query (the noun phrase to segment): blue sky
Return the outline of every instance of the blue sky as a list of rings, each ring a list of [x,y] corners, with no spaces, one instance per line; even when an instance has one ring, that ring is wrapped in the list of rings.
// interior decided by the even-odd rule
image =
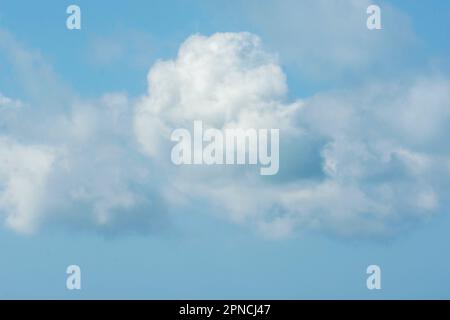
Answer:
[[[82,14],[82,30],[68,31],[65,26],[67,6],[74,2],[6,0],[0,6],[0,281],[0,298],[89,298],[185,299],[244,298],[279,299],[339,298],[374,299],[389,298],[450,298],[449,227],[450,153],[447,142],[450,113],[450,47],[447,32],[450,28],[450,5],[442,1],[380,1],[383,30],[368,31],[365,24],[368,1],[94,1],[78,1]],[[205,122],[225,127],[228,114],[234,120],[282,126],[280,172],[276,177],[261,178],[250,168],[174,168],[169,160],[170,148],[165,131],[202,117]],[[82,269],[82,291],[66,290],[66,266],[77,263]],[[366,266],[377,263],[382,269],[382,290],[366,289]],[[222,99],[208,100],[212,92]]]

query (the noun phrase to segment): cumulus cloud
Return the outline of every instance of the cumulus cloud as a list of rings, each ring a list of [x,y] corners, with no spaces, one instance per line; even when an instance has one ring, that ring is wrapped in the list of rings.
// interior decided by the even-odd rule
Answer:
[[[239,224],[245,224],[270,238],[282,238],[303,230],[314,230],[345,236],[367,237],[393,235],[419,221],[423,221],[445,208],[449,188],[450,156],[447,144],[450,98],[450,82],[446,77],[427,76],[387,83],[374,83],[349,90],[322,92],[310,97],[289,101],[286,77],[275,53],[268,52],[258,35],[243,33],[218,33],[210,36],[194,35],[183,42],[175,59],[156,62],[148,72],[148,93],[137,99],[131,99],[124,93],[110,93],[95,99],[82,99],[71,93],[59,108],[45,108],[45,104],[57,101],[35,99],[19,108],[9,108],[14,113],[0,126],[0,210],[8,226],[19,232],[31,232],[41,226],[54,223],[66,227],[119,233],[158,231],[166,225],[169,211],[188,214],[196,204],[202,203],[202,211]],[[170,162],[171,132],[177,128],[191,128],[194,120],[202,120],[205,126],[224,130],[228,128],[280,128],[280,173],[273,177],[262,177],[255,168],[248,166],[175,166]],[[30,63],[31,57],[23,53],[22,58],[14,60],[19,70],[31,67],[27,78],[38,78],[43,71],[50,86],[56,82],[46,68]],[[16,52],[26,52],[8,35],[8,40]],[[11,99],[1,96],[0,107],[11,105]]]
[[[144,152],[151,158],[165,157],[168,153],[170,131],[179,127],[190,127],[193,120],[203,120],[207,125],[221,129],[235,126],[247,128],[280,128],[285,147],[280,156],[290,159],[282,169],[281,175],[291,178],[277,180],[258,177],[254,172],[244,169],[178,168],[172,175],[178,190],[187,198],[198,198],[210,205],[207,210],[224,215],[238,223],[250,223],[270,237],[286,236],[296,229],[309,228],[328,231],[345,236],[380,236],[394,233],[419,220],[428,217],[439,210],[441,201],[446,198],[447,185],[442,177],[448,177],[448,170],[436,170],[436,163],[449,161],[445,140],[450,100],[450,84],[448,79],[430,76],[397,84],[377,84],[348,91],[322,93],[310,98],[286,103],[287,86],[285,77],[274,56],[265,52],[258,36],[246,33],[224,33],[207,37],[196,35],[189,38],[181,47],[175,60],[161,61],[149,71],[149,94],[138,104],[135,121],[135,132]],[[315,162],[320,168],[315,175],[303,171],[302,164]]]
[[[47,128],[40,127],[36,136],[31,137],[29,133],[14,136],[4,131],[0,136],[0,210],[5,218],[6,225],[20,233],[31,233],[39,229],[41,225],[54,224],[79,230],[94,230],[106,233],[148,232],[165,226],[164,205],[158,194],[159,190],[151,190],[155,178],[147,167],[144,159],[138,155],[134,146],[134,138],[131,134],[131,108],[125,95],[117,94],[109,94],[93,101],[73,102],[68,113],[46,115],[45,120],[53,125]],[[27,109],[17,110],[14,118],[25,119]],[[36,142],[23,144],[22,140]],[[30,130],[31,134],[36,134],[35,130]]]
[[[41,55],[23,46],[9,33],[0,29],[0,58],[4,59],[22,88],[23,102],[9,98],[4,95],[0,95],[0,212],[7,226],[18,232],[31,233],[45,226],[56,225],[71,229],[97,231],[107,233],[149,232],[164,229],[166,222],[166,209],[157,188],[153,188],[156,178],[147,165],[148,161],[138,154],[132,130],[132,104],[125,93],[110,93],[94,99],[84,99],[79,97],[64,84]]]
[[[274,56],[267,53],[263,48],[259,38],[249,33],[220,33],[209,37],[194,35],[187,39],[181,46],[176,60],[162,61],[153,66],[148,75],[149,93],[138,105],[135,120],[136,135],[146,153],[152,157],[162,153],[159,148],[170,145],[170,131],[184,124],[191,126],[193,120],[202,120],[206,126],[223,129],[227,127],[252,128],[266,128],[281,125],[286,128],[290,127],[290,115],[299,108],[299,104],[284,105],[282,101],[287,91],[287,86],[285,76]],[[163,142],[159,141],[161,134],[166,138]]]

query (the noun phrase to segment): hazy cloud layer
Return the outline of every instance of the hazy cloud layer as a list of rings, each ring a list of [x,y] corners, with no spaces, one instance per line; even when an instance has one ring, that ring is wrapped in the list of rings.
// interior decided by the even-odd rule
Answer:
[[[383,69],[390,72],[393,68],[397,69],[408,61],[412,50],[417,50],[418,40],[413,30],[409,17],[386,1],[378,1],[377,5],[382,7],[382,29],[378,32],[371,32],[367,30],[366,23],[367,18],[366,9],[374,2],[369,0],[351,0],[347,1],[331,0],[286,0],[282,1],[274,0],[263,1],[253,0],[246,1],[243,5],[240,0],[229,0],[223,9],[227,13],[224,17],[237,15],[249,25],[264,39],[264,43],[278,53],[283,64],[292,67],[307,84],[323,81],[336,81],[345,82],[351,79],[357,79],[366,77]],[[236,12],[235,7],[243,8]]]

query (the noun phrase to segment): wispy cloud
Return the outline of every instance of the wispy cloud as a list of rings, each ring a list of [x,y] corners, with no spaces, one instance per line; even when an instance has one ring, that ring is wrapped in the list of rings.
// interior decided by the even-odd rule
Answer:
[[[408,53],[418,44],[418,40],[413,30],[409,17],[386,1],[378,2],[382,9],[382,24],[385,29],[378,32],[371,32],[366,27],[366,8],[374,2],[367,0],[346,1],[330,0],[310,0],[300,1],[292,0],[280,1],[272,0],[263,2],[255,0],[251,0],[242,5],[238,0],[227,6],[227,8],[250,24],[264,40],[266,45],[274,50],[279,54],[284,65],[289,65],[307,81],[311,82],[330,81],[345,81],[349,78],[369,77],[381,69],[391,70],[393,66],[397,68],[408,60]],[[235,7],[242,7],[241,11],[235,12]]]

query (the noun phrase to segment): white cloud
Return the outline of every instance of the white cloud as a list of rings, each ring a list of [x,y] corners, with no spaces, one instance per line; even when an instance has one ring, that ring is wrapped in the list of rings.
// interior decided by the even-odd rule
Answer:
[[[137,152],[132,131],[132,108],[126,95],[118,93],[107,94],[97,99],[79,99],[53,72],[51,68],[39,54],[25,48],[9,33],[0,29],[0,55],[8,61],[26,98],[27,104],[2,96],[0,110],[0,138],[2,143],[0,150],[0,214],[4,219],[7,226],[18,232],[31,233],[43,227],[55,224],[62,227],[111,233],[148,232],[163,227],[166,219],[164,215],[165,208],[157,190],[151,190],[153,182],[145,161]]]
[[[106,95],[97,100],[80,102],[74,104],[70,115],[58,119],[54,130],[60,134],[57,144],[62,146],[64,152],[54,173],[56,177],[51,187],[58,200],[51,203],[52,211],[61,210],[66,211],[67,217],[49,217],[60,220],[64,225],[68,220],[85,228],[106,232],[148,232],[166,218],[161,216],[165,211],[164,205],[159,198],[159,190],[153,188],[155,177],[146,159],[140,157],[135,146],[132,130],[132,109],[127,97],[121,93]]]
[[[44,213],[39,210],[47,189],[47,179],[55,159],[55,151],[49,148],[41,146],[36,146],[22,145],[3,137],[0,138],[0,209],[6,212],[6,222],[8,226],[21,233],[28,233],[33,231],[40,217]]]
[[[11,99],[8,99],[10,98],[3,96],[0,92],[0,107],[4,107],[10,105],[11,103]]]
[[[236,126],[247,128],[289,127],[290,115],[299,108],[299,104],[284,105],[282,101],[287,91],[286,78],[275,57],[264,51],[259,38],[249,33],[221,33],[208,37],[197,35],[191,36],[181,46],[176,61],[161,61],[152,67],[148,75],[149,95],[144,97],[138,106],[135,124],[135,130],[139,141],[146,152],[152,157],[162,153],[160,148],[168,145],[171,130],[184,124],[191,125],[194,120],[202,120],[205,125],[221,129]],[[166,137],[164,142],[158,141],[162,137]]]
[[[18,108],[22,106],[23,104],[21,101],[12,99],[8,97],[4,96],[0,91],[0,110],[6,108]]]
[[[256,177],[252,172],[225,168],[221,170],[184,168],[174,169],[169,173],[174,184],[183,198],[200,199],[209,205],[206,209],[229,217],[234,222],[251,224],[271,238],[287,235],[297,229],[308,228],[327,231],[344,236],[381,236],[394,233],[415,221],[439,210],[440,201],[447,196],[436,167],[442,157],[450,159],[444,142],[450,101],[450,84],[448,80],[436,77],[426,77],[397,84],[377,84],[348,91],[337,91],[319,94],[311,98],[289,104],[285,102],[287,90],[286,80],[274,56],[264,52],[259,38],[247,33],[224,33],[208,37],[192,36],[182,45],[176,60],[161,61],[149,71],[149,94],[138,104],[135,122],[135,131],[144,151],[148,156],[158,159],[168,153],[170,130],[187,125],[198,118],[215,127],[222,128],[235,125],[253,127],[282,128],[281,138],[288,147],[281,156],[293,159],[290,166],[281,169],[297,178],[290,181],[274,181]],[[295,161],[315,160],[315,154],[320,154],[322,173],[313,178],[309,175],[296,175],[296,171],[303,171]]]
[[[148,71],[148,93],[136,101],[129,99],[126,94],[108,94],[97,99],[80,99],[68,94],[63,104],[35,111],[26,106],[14,109],[14,121],[5,120],[0,143],[0,210],[8,226],[20,232],[30,232],[48,223],[103,232],[151,231],[163,227],[168,209],[187,213],[195,203],[202,203],[204,211],[256,229],[268,238],[282,238],[305,228],[346,236],[381,236],[395,234],[412,223],[428,218],[445,207],[449,189],[450,159],[447,140],[450,98],[450,82],[447,78],[428,76],[337,91],[319,93],[307,99],[289,102],[287,81],[276,56],[266,51],[259,38],[251,33],[218,33],[209,37],[198,35],[191,36],[182,44],[175,60],[159,61]],[[230,127],[281,128],[281,163],[279,176],[270,178],[260,176],[249,167],[174,167],[170,161],[171,129],[190,126],[194,120],[202,120],[205,125],[222,129]],[[34,59],[12,39],[1,33],[21,56],[13,59],[31,87],[38,86],[40,71],[50,88],[58,82],[45,67],[31,63]],[[1,96],[4,106],[13,100]]]

